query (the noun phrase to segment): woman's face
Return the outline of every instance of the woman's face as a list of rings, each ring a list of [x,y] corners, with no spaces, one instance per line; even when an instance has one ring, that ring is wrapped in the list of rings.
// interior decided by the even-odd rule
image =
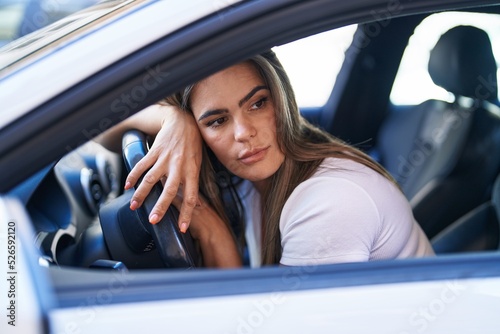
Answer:
[[[266,180],[276,172],[284,161],[284,155],[277,144],[276,131],[275,112],[269,89],[255,67],[250,62],[245,62],[221,71],[196,84],[191,95],[191,108],[203,138],[221,163],[230,171],[240,177],[254,182],[257,187],[264,185]]]

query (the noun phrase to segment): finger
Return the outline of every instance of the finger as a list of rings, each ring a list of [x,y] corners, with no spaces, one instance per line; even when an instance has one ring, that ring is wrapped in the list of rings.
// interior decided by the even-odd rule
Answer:
[[[162,178],[163,174],[159,166],[155,166],[149,170],[144,176],[144,177],[135,191],[131,199],[130,204],[130,209],[134,210],[141,206],[143,202],[155,184]]]
[[[148,153],[135,165],[129,173],[126,179],[124,189],[127,190],[133,187],[144,173],[154,164],[157,159],[158,158],[154,157]]]
[[[158,223],[162,219],[169,207],[172,202],[176,196],[179,188],[180,180],[176,174],[173,174],[168,177],[163,190],[157,202],[153,208],[149,216],[149,222],[153,224]]]
[[[185,233],[189,226],[194,209],[198,202],[198,189],[199,185],[198,180],[198,173],[193,173],[190,177],[186,179],[185,185],[183,191],[183,199],[178,222],[181,232]]]

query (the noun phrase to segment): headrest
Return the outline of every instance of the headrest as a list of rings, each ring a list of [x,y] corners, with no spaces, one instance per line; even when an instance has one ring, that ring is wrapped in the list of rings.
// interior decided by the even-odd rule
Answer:
[[[429,73],[435,84],[442,87],[453,94],[463,96],[485,100],[497,101],[497,81],[496,77],[497,67],[493,54],[490,40],[486,32],[480,29],[470,26],[458,26],[451,29],[441,36],[436,45],[431,52],[429,63]]]

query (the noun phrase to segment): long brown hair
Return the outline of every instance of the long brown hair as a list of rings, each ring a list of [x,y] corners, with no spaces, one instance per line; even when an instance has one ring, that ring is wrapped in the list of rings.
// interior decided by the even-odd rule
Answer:
[[[385,169],[363,152],[311,124],[301,116],[290,81],[276,55],[271,50],[246,60],[256,67],[269,89],[275,110],[277,141],[285,156],[284,162],[278,170],[271,178],[270,185],[261,198],[262,208],[262,227],[263,231],[262,250],[262,262],[266,265],[279,263],[281,256],[281,237],[279,229],[280,216],[285,203],[295,188],[302,182],[311,177],[325,158],[330,157],[349,159],[373,169],[394,183],[394,180]],[[222,200],[220,187],[217,182],[217,172],[208,156],[209,149],[205,146],[200,178],[200,191],[209,199],[210,203],[223,219],[228,223],[227,215]],[[191,93],[195,83],[183,90],[165,99],[163,103],[176,106],[191,113],[190,102]]]

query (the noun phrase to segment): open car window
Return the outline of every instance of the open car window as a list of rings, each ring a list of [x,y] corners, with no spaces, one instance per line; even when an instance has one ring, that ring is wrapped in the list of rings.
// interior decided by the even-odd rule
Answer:
[[[295,92],[298,104],[300,108],[322,107],[325,104],[330,96],[336,80],[336,78],[345,59],[345,53],[352,42],[357,25],[350,25],[345,27],[339,28],[276,47],[274,49],[288,74]],[[310,61],[304,63],[304,59],[310,59]]]

